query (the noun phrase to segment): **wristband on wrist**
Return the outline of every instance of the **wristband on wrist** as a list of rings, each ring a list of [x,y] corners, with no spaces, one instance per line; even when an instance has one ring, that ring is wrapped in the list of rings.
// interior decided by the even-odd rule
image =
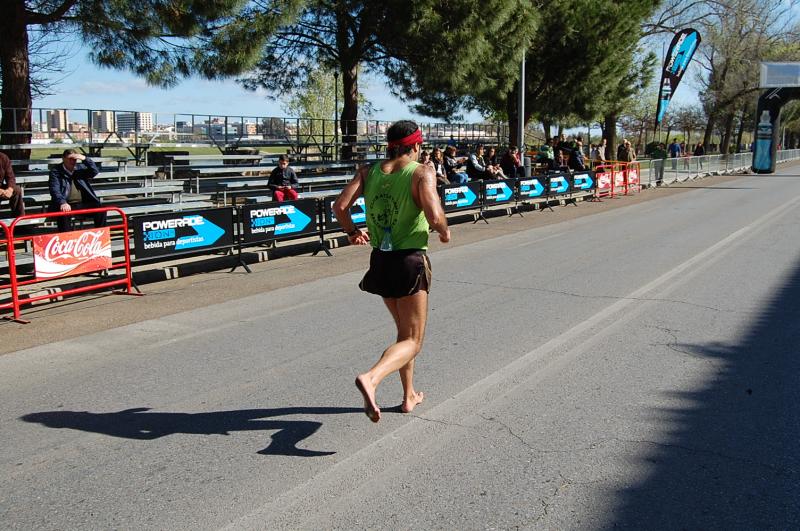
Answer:
[[[359,229],[357,228],[355,228],[351,231],[346,233],[348,237],[352,237],[356,235],[357,234]]]

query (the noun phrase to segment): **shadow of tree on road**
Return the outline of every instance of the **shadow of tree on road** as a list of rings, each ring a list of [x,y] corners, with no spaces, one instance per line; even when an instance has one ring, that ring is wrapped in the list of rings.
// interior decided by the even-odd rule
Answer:
[[[692,406],[659,410],[654,413],[672,427],[667,437],[658,441],[635,441],[650,448],[644,456],[650,471],[640,483],[617,493],[618,503],[610,517],[607,529],[800,529],[800,267],[796,267],[772,296],[737,344],[673,345],[688,355],[713,358],[721,363],[716,377],[703,388],[692,392],[675,393],[674,398]]]
[[[197,413],[151,412],[149,408],[143,407],[108,413],[95,413],[83,411],[52,411],[27,414],[20,418],[24,422],[38,423],[51,428],[64,428],[104,434],[115,437],[143,440],[152,440],[174,434],[228,435],[232,431],[276,430],[268,446],[256,453],[267,455],[279,455],[309,457],[331,455],[336,452],[310,450],[297,448],[297,444],[311,436],[322,426],[321,422],[306,420],[273,420],[272,417],[295,415],[326,415],[356,413],[363,413],[363,409],[340,407],[295,407],[268,409],[254,409]]]

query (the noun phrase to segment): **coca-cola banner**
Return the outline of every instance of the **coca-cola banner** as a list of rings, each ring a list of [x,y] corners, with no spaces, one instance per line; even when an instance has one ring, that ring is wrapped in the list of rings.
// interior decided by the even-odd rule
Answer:
[[[82,274],[110,268],[112,263],[110,229],[106,227],[92,229],[33,236],[34,263],[36,278],[43,280]]]

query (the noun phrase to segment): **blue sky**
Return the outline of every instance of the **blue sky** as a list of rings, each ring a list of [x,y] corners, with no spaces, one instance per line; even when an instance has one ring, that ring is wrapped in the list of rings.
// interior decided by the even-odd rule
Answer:
[[[234,81],[210,81],[199,79],[185,80],[173,89],[162,89],[148,86],[143,80],[127,72],[100,68],[93,64],[82,50],[77,49],[69,63],[69,70],[55,89],[55,95],[35,100],[34,107],[55,108],[81,108],[140,111],[160,113],[261,116],[286,116],[280,101],[265,93],[245,90]],[[405,103],[390,95],[381,79],[362,76],[360,81],[362,90],[376,108],[382,109],[372,118],[391,121],[403,118],[409,118],[429,122],[438,121],[411,113]],[[480,121],[481,116],[472,112],[468,117],[470,121]]]
[[[34,107],[45,108],[100,109],[151,112],[162,114],[192,114],[219,116],[286,116],[279,100],[263,92],[252,92],[244,89],[233,80],[223,81],[210,81],[199,79],[184,80],[178,86],[171,89],[162,89],[149,86],[141,79],[128,72],[99,68],[90,61],[85,51],[76,43],[63,43],[65,48],[70,49],[67,70],[54,90],[56,94],[35,100]],[[390,94],[381,78],[362,75],[360,81],[362,91],[379,111],[371,118],[391,121],[408,118],[424,122],[440,121],[412,113],[406,104]],[[673,105],[697,102],[697,87],[695,81],[696,61],[692,61],[679,90],[674,96]],[[477,122],[483,120],[479,113],[473,112],[465,116],[466,122]],[[171,118],[158,118],[159,123],[172,122]],[[659,82],[660,72],[654,76],[654,85]]]

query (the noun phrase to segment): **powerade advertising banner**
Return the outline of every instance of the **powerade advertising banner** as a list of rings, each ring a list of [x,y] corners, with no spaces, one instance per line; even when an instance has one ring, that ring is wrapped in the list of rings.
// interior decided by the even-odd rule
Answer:
[[[593,174],[590,170],[586,172],[576,172],[573,177],[573,191],[586,191],[594,189],[595,185],[595,179]]]
[[[532,199],[544,196],[545,190],[549,188],[549,184],[546,177],[530,177],[532,178],[519,179],[518,183],[519,199],[521,201],[528,199]]]
[[[514,195],[514,191],[516,183],[516,179],[506,179],[502,180],[484,180],[484,205],[488,207],[493,205],[507,203],[513,199]]]
[[[246,206],[242,208],[242,220],[243,226],[242,239],[243,243],[252,243],[275,239],[290,238],[317,233],[317,201],[313,199],[302,199],[297,201],[279,202],[272,202]]]
[[[363,196],[357,198],[350,210],[352,221],[357,226],[362,226],[366,224],[366,209],[365,200]],[[326,229],[329,230],[338,229],[341,227],[333,211],[332,207],[335,202],[336,198],[325,199],[326,223]]]
[[[234,246],[234,225],[233,208],[219,208],[158,214],[134,217],[132,223],[134,234],[135,255],[137,260],[176,255],[206,250],[230,247]]]
[[[661,80],[659,97],[657,106],[655,127],[658,127],[662,120],[673,95],[677,88],[701,40],[699,33],[695,29],[687,28],[676,33],[667,52]]]
[[[448,185],[441,188],[442,201],[445,212],[451,212],[461,210],[478,208],[480,205],[480,201],[482,182],[469,182],[464,184]]]
[[[549,188],[549,195],[556,195],[568,193],[572,191],[572,176],[566,172],[562,174],[554,174],[550,175],[549,180],[550,187]]]

